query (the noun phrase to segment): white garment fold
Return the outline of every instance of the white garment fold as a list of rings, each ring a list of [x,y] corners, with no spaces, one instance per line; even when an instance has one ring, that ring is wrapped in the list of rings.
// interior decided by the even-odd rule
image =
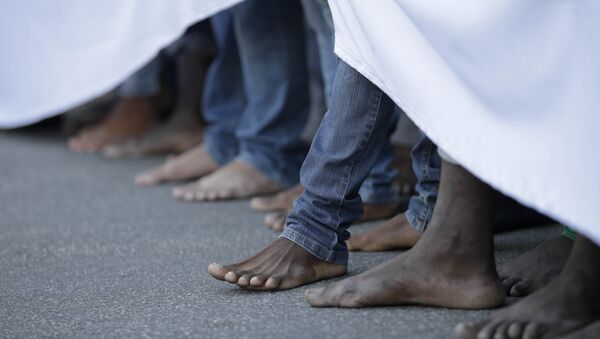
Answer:
[[[191,24],[208,17],[241,1],[241,0],[95,0],[87,1],[64,0],[58,1],[30,0],[0,1],[0,128],[14,128],[36,122],[71,108],[111,89],[153,57],[163,47],[180,35]]]
[[[387,93],[433,141],[474,174],[506,194],[576,229],[600,244],[600,117],[600,2],[596,0],[563,1],[507,0],[376,0],[330,0],[336,31],[336,54]]]

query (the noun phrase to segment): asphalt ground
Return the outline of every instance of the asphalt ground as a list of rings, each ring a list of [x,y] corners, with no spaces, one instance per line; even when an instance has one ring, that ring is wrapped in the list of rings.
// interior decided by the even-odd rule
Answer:
[[[476,320],[487,316],[491,311],[470,311],[411,306],[362,309],[317,309],[309,307],[303,297],[304,288],[279,292],[251,292],[213,279],[205,271],[210,262],[230,263],[254,254],[277,236],[262,225],[263,215],[251,210],[247,201],[208,203],[181,203],[170,197],[171,185],[140,189],[133,184],[134,175],[161,162],[161,158],[110,161],[96,155],[80,155],[69,152],[65,146],[65,138],[47,130],[29,129],[15,132],[0,132],[0,337],[109,337],[308,338],[322,337],[365,338],[393,337],[408,338],[452,338],[453,328],[458,322]],[[502,262],[532,248],[561,231],[556,225],[503,233],[496,236],[497,261]],[[357,274],[399,253],[354,253],[350,254],[349,275]],[[372,225],[352,226],[354,233]]]

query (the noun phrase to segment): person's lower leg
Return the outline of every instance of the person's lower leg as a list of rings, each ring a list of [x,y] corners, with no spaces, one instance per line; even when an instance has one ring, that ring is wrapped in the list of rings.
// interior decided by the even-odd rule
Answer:
[[[346,279],[327,287],[307,291],[306,298],[314,306],[362,307],[383,305],[418,304],[456,308],[487,308],[497,306],[504,301],[504,290],[497,276],[494,259],[492,232],[493,190],[459,166],[443,162],[441,183],[438,197],[431,221],[426,232],[413,248],[393,259],[357,276]]]
[[[361,201],[357,190],[375,162],[374,153],[385,143],[385,129],[388,125],[394,103],[380,90],[352,68],[345,64],[340,66],[334,86],[332,105],[322,122],[301,171],[301,179],[306,191],[297,199],[288,221],[288,226],[282,236],[257,255],[237,264],[225,266],[214,264],[209,267],[209,273],[218,279],[230,281],[242,287],[251,286],[262,289],[291,288],[345,273],[347,257],[345,242],[347,238],[346,228],[361,216]],[[277,277],[276,284],[266,284],[270,277]],[[283,249],[293,254],[284,256]],[[258,277],[252,285],[253,276]]]

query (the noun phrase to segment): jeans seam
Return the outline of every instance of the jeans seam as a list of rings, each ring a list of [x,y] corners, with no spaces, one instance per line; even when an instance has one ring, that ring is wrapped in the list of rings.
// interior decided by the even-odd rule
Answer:
[[[336,230],[338,227],[340,218],[340,211],[341,213],[340,205],[342,205],[345,196],[350,182],[350,177],[353,171],[354,167],[356,163],[356,159],[364,152],[365,146],[369,137],[372,133],[374,128],[374,121],[379,113],[379,109],[381,105],[382,91],[378,90],[377,94],[377,98],[375,100],[377,106],[374,111],[376,116],[373,118],[370,113],[374,112],[371,106],[369,114],[370,118],[369,125],[369,130],[361,139],[359,151],[354,154],[349,164],[345,166],[345,182],[344,189],[342,190],[339,202],[336,206]]]

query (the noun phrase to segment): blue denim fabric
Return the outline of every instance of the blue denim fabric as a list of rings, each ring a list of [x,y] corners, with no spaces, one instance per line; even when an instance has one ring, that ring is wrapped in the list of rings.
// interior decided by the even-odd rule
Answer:
[[[321,72],[323,79],[326,105],[329,106],[332,86],[339,61],[338,57],[334,54],[334,30],[332,14],[326,0],[302,0],[302,5],[307,23],[310,29],[315,32],[315,35],[319,53],[319,59],[321,68]]]
[[[298,244],[317,257],[328,262],[346,263],[348,256],[345,242],[349,236],[348,227],[362,215],[362,200],[358,193],[361,185],[375,164],[380,151],[389,141],[389,128],[394,119],[394,102],[377,87],[345,63],[340,62],[336,73],[332,91],[331,104],[321,123],[301,170],[301,182],[305,189],[303,194],[295,201],[293,211],[287,216],[287,227],[281,235]]]
[[[224,11],[210,18],[215,43],[217,47],[217,54],[208,68],[205,80],[203,99],[203,115],[209,126],[205,131],[203,145],[214,160],[220,165],[224,165],[234,159],[239,154],[239,146],[235,134],[241,114],[246,106],[246,100],[236,39],[233,27],[233,19],[230,11]]]
[[[315,33],[319,52],[322,76],[324,85],[326,103],[329,107],[331,93],[335,75],[338,66],[339,60],[333,51],[334,49],[334,30],[332,14],[328,4],[326,0],[302,0],[302,4],[308,25]],[[394,203],[399,200],[398,193],[395,187],[394,182],[398,174],[393,165],[394,153],[393,148],[388,138],[386,145],[379,151],[379,155],[374,166],[367,178],[363,183],[359,192],[362,199],[365,203],[374,204],[385,204]],[[398,107],[393,122],[391,122],[388,136],[392,135],[396,127],[400,112]]]
[[[299,182],[299,170],[306,154],[306,147],[300,138],[309,115],[308,75],[306,59],[304,19],[300,3],[295,0],[248,0],[232,8],[236,36],[239,50],[247,104],[235,133],[240,145],[239,159],[252,165],[282,186],[290,186]]]
[[[393,111],[391,120],[386,131],[382,131],[387,137],[382,147],[379,151],[374,165],[359,190],[359,194],[364,202],[369,204],[376,205],[395,203],[399,202],[399,195],[395,183],[398,173],[394,165],[394,149],[391,143],[391,137],[395,130],[400,116],[400,109],[396,106]]]
[[[221,165],[231,160],[233,153],[239,159],[252,165],[272,180],[283,186],[290,186],[298,182],[299,170],[306,153],[305,145],[299,139],[308,118],[309,105],[305,45],[304,25],[301,6],[296,0],[248,0],[231,9],[233,25],[239,56],[241,76],[245,98],[245,107],[237,112],[238,117],[232,130],[230,122],[220,129],[220,133],[208,133],[205,137],[205,145],[213,158]],[[216,77],[215,81],[222,81],[228,83],[217,85],[223,87],[235,87],[239,77],[230,74]],[[222,120],[218,116],[213,124],[220,125]],[[222,50],[220,52],[229,53],[232,51]],[[234,95],[230,93],[222,95]]]
[[[117,89],[117,95],[124,98],[147,97],[158,95],[161,87],[160,80],[160,74],[163,62],[162,56],[159,54],[153,58],[153,59],[127,78],[126,80],[121,83]]]
[[[437,147],[426,135],[422,134],[420,138],[411,151],[412,162],[413,170],[417,179],[417,183],[415,189],[416,194],[410,199],[408,209],[406,213],[407,220],[414,229],[420,232],[424,232],[431,218],[437,197],[441,173],[441,159],[437,151]]]
[[[158,95],[161,88],[160,74],[164,66],[166,56],[173,57],[183,49],[194,50],[200,52],[205,52],[209,54],[213,52],[213,41],[210,30],[209,23],[205,21],[201,21],[189,27],[184,34],[159,52],[153,59],[126,79],[117,89],[117,94],[121,97],[148,97]]]

